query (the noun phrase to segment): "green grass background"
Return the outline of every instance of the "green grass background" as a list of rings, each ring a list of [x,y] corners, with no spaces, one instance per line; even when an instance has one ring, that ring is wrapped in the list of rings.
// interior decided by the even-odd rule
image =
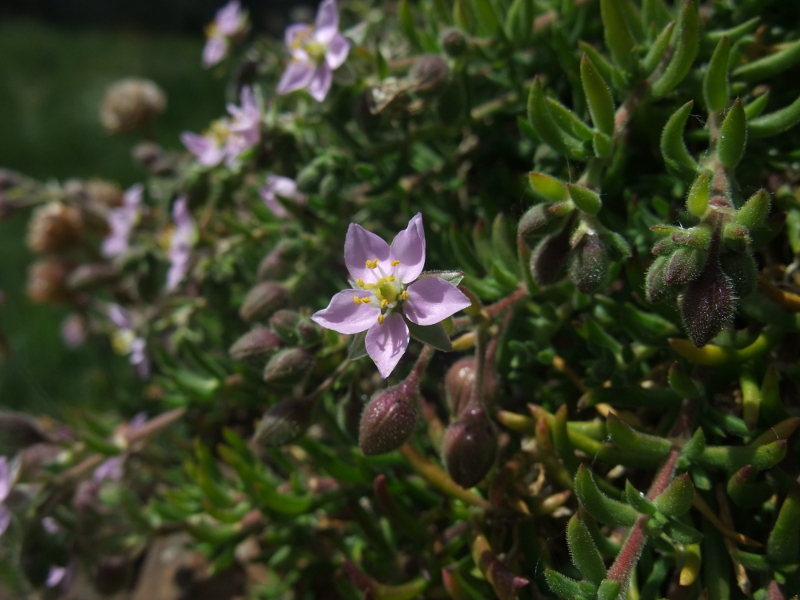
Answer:
[[[111,138],[100,126],[98,112],[106,87],[116,80],[130,76],[151,78],[167,92],[168,108],[155,124],[156,139],[166,148],[180,148],[179,133],[185,129],[200,130],[224,111],[224,82],[219,74],[204,70],[200,64],[202,31],[191,37],[128,31],[69,30],[28,20],[0,21],[0,167],[12,169],[44,181],[96,177],[113,180],[125,188],[147,175],[131,158],[131,149],[140,139],[135,135]],[[30,303],[24,292],[27,267],[34,257],[24,243],[28,212],[0,222],[0,289],[5,293],[5,303],[0,310],[0,324],[12,348],[12,358],[0,361],[0,407],[51,414],[67,408],[88,409],[100,404],[138,405],[141,389],[124,357],[114,356],[105,349],[89,347],[69,351],[61,341],[59,328],[67,310]]]

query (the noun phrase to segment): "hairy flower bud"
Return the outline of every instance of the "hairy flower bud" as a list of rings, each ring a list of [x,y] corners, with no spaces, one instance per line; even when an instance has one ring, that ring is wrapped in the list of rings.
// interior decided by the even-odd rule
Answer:
[[[70,295],[66,285],[66,281],[70,271],[70,266],[63,260],[52,258],[38,261],[32,264],[28,269],[27,294],[32,301],[39,303],[49,303],[58,304],[68,299]]]
[[[294,384],[298,382],[307,376],[314,362],[314,356],[307,351],[301,348],[289,348],[280,351],[271,358],[265,367],[263,374],[263,380],[269,383]]]
[[[556,283],[561,277],[564,265],[569,251],[568,234],[568,226],[563,231],[549,235],[540,241],[531,254],[530,265],[531,273],[535,282],[541,286]]]
[[[247,333],[238,339],[229,349],[229,355],[235,359],[242,359],[267,353],[276,350],[280,344],[280,339],[276,333],[267,328],[257,328]]]
[[[359,436],[359,445],[362,452],[367,456],[387,453],[397,449],[409,438],[413,431],[417,420],[418,411],[419,393],[416,381],[412,381],[408,379],[395,386],[376,392],[367,404],[362,415]]]
[[[419,58],[412,69],[410,75],[411,79],[416,82],[414,89],[415,92],[421,95],[432,95],[438,93],[447,83],[449,75],[449,68],[447,63],[442,57],[435,55],[427,55]]]
[[[678,287],[670,285],[666,280],[665,276],[666,270],[670,260],[670,256],[661,255],[657,257],[651,264],[647,272],[645,283],[645,290],[647,302],[654,303],[664,300],[669,300],[673,298],[677,295]]]
[[[253,438],[255,444],[265,447],[279,447],[290,443],[301,437],[312,423],[312,417],[315,399],[307,398],[292,398],[286,399],[273,406],[265,413],[256,429]]]
[[[706,252],[687,246],[679,248],[670,256],[664,271],[664,279],[667,284],[674,285],[680,285],[685,284],[697,277],[704,266],[707,256]]]
[[[472,397],[476,379],[475,362],[475,358],[464,358],[453,364],[449,369],[445,377],[445,389],[447,401],[451,411],[454,416],[459,416],[467,407]]]
[[[726,325],[733,317],[736,305],[736,298],[732,281],[723,271],[717,258],[712,257],[697,278],[690,282],[680,299],[680,309],[684,325],[691,341],[698,347],[708,344]]]
[[[100,113],[100,118],[104,128],[112,134],[120,134],[129,133],[146,128],[157,115],[164,111],[166,104],[166,96],[161,88],[152,81],[138,78],[127,78],[112,84],[106,91]]]
[[[269,319],[269,324],[272,329],[280,338],[283,342],[289,345],[297,344],[299,338],[299,334],[297,328],[301,320],[301,316],[297,311],[286,309],[282,309],[275,312]]]
[[[444,30],[443,30],[440,36],[441,42],[447,54],[452,57],[458,57],[464,54],[468,50],[469,41],[466,35],[461,31],[455,28],[449,28]]]
[[[295,265],[295,261],[298,257],[301,250],[300,246],[296,241],[284,239],[280,241],[262,260],[258,267],[257,276],[260,281],[277,280],[283,279],[293,272]]]
[[[517,232],[519,237],[527,238],[541,232],[541,230],[554,221],[554,215],[548,208],[547,204],[542,203],[535,205],[526,211],[519,220]]]
[[[445,430],[442,449],[443,459],[450,477],[462,487],[471,488],[482,480],[494,463],[498,447],[497,431],[483,408],[479,406],[473,406],[468,409]]]
[[[610,255],[605,243],[599,235],[586,233],[582,238],[578,245],[570,254],[569,275],[570,279],[581,292],[588,294],[594,291],[604,281],[610,262]]]
[[[271,282],[264,282],[257,285],[247,293],[240,309],[240,315],[243,320],[250,322],[267,319],[275,312],[288,304],[289,298],[289,292],[285,287]]]
[[[55,253],[63,251],[73,246],[79,242],[82,236],[83,226],[81,215],[79,211],[73,207],[57,202],[52,202],[36,209],[33,213],[30,221],[27,239],[28,246],[36,253]]]

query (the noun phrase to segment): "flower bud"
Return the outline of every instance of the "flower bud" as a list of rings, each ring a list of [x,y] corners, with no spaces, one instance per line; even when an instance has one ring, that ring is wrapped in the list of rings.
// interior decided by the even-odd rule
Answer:
[[[309,372],[314,362],[314,356],[307,351],[301,348],[290,348],[279,351],[271,358],[265,367],[263,374],[263,380],[269,383],[293,384],[298,382],[304,378]]]
[[[166,97],[162,89],[152,81],[138,78],[127,78],[119,81],[111,85],[106,91],[100,113],[100,117],[103,127],[112,134],[124,134],[147,128],[152,120],[166,108]]]
[[[494,463],[498,448],[498,440],[496,430],[482,407],[474,406],[469,408],[455,421],[449,425],[445,431],[442,450],[443,458],[448,472],[451,478],[462,487],[467,488],[473,487],[483,479]]]
[[[70,271],[70,266],[64,261],[52,258],[38,261],[32,264],[28,269],[27,295],[35,303],[50,303],[57,304],[65,301],[71,296],[66,286],[66,281]]]
[[[569,249],[568,238],[568,226],[560,232],[549,235],[540,241],[531,254],[530,265],[531,273],[535,282],[541,286],[555,283],[560,279]]]
[[[301,345],[308,346],[318,343],[321,339],[322,335],[322,328],[308,318],[304,316],[300,320],[297,326],[297,331],[299,338],[299,342]]]
[[[757,286],[758,274],[758,268],[752,255],[746,252],[742,253],[738,252],[727,252],[720,255],[720,265],[725,274],[730,278],[734,288],[734,292],[737,298],[743,298],[754,292]]]
[[[241,359],[259,355],[274,351],[280,346],[280,339],[276,333],[267,328],[257,328],[247,333],[238,339],[229,349],[229,355],[235,359]]]
[[[258,268],[257,276],[260,281],[277,280],[283,279],[288,276],[293,272],[295,266],[294,262],[298,257],[301,250],[299,244],[292,240],[281,240],[262,260]]]
[[[472,397],[476,379],[475,362],[475,358],[465,358],[458,361],[451,366],[447,372],[445,379],[445,389],[447,401],[451,411],[451,414],[457,417],[466,409]]]
[[[719,260],[713,258],[708,260],[705,267],[696,279],[690,282],[680,300],[680,309],[684,325],[690,339],[695,346],[700,347],[709,343],[726,325],[733,317],[736,305],[736,300],[733,283],[720,267]]]
[[[519,237],[527,238],[536,233],[547,225],[552,223],[554,215],[548,208],[547,204],[537,204],[532,207],[523,214],[519,221],[517,233]]]
[[[678,288],[667,283],[665,277],[665,273],[671,256],[658,256],[651,264],[647,272],[645,284],[645,290],[647,301],[651,303],[655,303],[664,300],[668,300],[672,298],[677,294]]]
[[[458,57],[464,54],[467,50],[469,45],[469,41],[466,35],[458,29],[454,28],[448,28],[443,30],[440,36],[442,46],[447,54],[452,57]]]
[[[72,271],[67,279],[67,286],[73,290],[83,290],[107,283],[113,280],[117,276],[117,271],[114,266],[103,263],[97,263],[93,264],[81,264]]]
[[[447,83],[449,75],[449,68],[447,63],[442,57],[435,55],[427,55],[419,58],[412,69],[410,75],[411,79],[417,83],[413,90],[420,95],[432,95],[438,93]]]
[[[286,306],[289,300],[289,292],[285,287],[271,282],[263,282],[254,287],[247,293],[240,309],[240,315],[243,320],[250,322],[267,319],[276,311]]]
[[[286,309],[282,309],[275,312],[269,319],[269,324],[272,329],[279,337],[282,341],[288,345],[295,345],[299,340],[299,335],[297,330],[301,317],[299,313],[293,310]]]
[[[707,257],[707,253],[688,246],[684,246],[679,248],[670,256],[664,271],[664,279],[667,284],[672,285],[680,285],[685,284],[697,277],[704,266]]]
[[[419,393],[416,382],[408,379],[395,386],[376,392],[367,404],[362,415],[359,436],[359,445],[362,452],[367,456],[387,453],[399,448],[412,434],[417,420]]]
[[[280,447],[295,441],[304,434],[312,422],[312,417],[315,400],[308,398],[288,398],[273,406],[265,413],[255,431],[253,440],[257,445],[265,447]]]
[[[594,291],[604,281],[610,262],[610,256],[606,245],[599,235],[586,233],[581,240],[578,245],[570,254],[569,276],[571,280],[581,292],[588,294]]]
[[[82,236],[83,226],[80,212],[73,207],[57,202],[51,202],[34,210],[31,218],[28,231],[27,242],[30,249],[38,253],[56,253],[66,250],[79,242]]]

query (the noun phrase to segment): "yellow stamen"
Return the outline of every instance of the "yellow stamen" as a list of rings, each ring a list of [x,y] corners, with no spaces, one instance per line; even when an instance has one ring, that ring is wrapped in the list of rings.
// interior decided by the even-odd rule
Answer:
[[[381,307],[383,308],[387,307],[389,303],[388,300],[384,299],[382,300],[381,301]]]
[[[390,282],[394,282],[396,278],[395,275],[390,275],[392,276],[388,276],[390,277],[388,278]]]
[[[404,300],[408,299],[408,295],[407,291],[404,290],[400,295],[401,299]]]
[[[382,325],[383,324],[385,319],[384,314],[383,316],[382,314],[378,316],[378,323]]]
[[[357,305],[359,305],[363,302],[358,298],[360,297],[354,296],[353,298],[354,302]]]
[[[391,262],[392,267],[393,266],[396,266],[400,264],[400,262],[399,260],[395,260]]]
[[[361,298],[361,302],[366,304],[370,303],[371,299],[371,297],[367,296]]]
[[[356,282],[359,287],[364,288],[364,282],[362,278],[358,278]]]
[[[377,259],[367,260],[366,263],[366,267],[370,269],[374,269],[377,268],[378,263],[378,259],[376,258]]]

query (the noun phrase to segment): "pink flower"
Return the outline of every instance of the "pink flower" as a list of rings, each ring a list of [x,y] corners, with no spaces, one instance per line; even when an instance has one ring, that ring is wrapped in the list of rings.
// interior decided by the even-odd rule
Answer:
[[[108,217],[108,224],[111,230],[108,236],[102,241],[102,252],[105,257],[112,258],[128,250],[131,234],[140,217],[142,200],[144,188],[141,184],[136,184],[127,189],[123,196],[123,205],[110,211]]]
[[[168,255],[170,266],[167,276],[166,290],[171,291],[175,289],[188,272],[190,266],[191,254],[197,236],[195,224],[190,212],[186,198],[181,197],[175,202],[172,213],[175,226],[171,239]]]
[[[390,246],[381,238],[356,224],[350,224],[345,243],[345,261],[354,285],[353,289],[343,290],[335,295],[327,308],[314,314],[311,319],[322,326],[344,334],[354,334],[367,331],[365,342],[367,352],[374,361],[383,379],[388,377],[407,348],[410,335],[407,321],[418,326],[432,326],[470,305],[470,300],[451,283],[436,276],[421,277],[425,259],[425,241],[421,213],[410,220],[408,227],[397,235]]]
[[[295,181],[289,178],[275,175],[268,175],[266,179],[266,186],[260,189],[260,194],[265,204],[274,215],[279,218],[286,218],[290,216],[288,212],[277,199],[279,197],[291,200],[298,204],[303,205],[306,201],[306,197],[297,190],[297,185]]]
[[[283,94],[307,87],[311,96],[319,102],[324,100],[332,84],[332,72],[344,63],[348,55],[350,46],[348,41],[338,32],[339,16],[335,0],[324,0],[319,7],[314,27],[303,24],[290,25],[285,31],[285,42],[292,56],[292,61],[287,68],[277,86],[276,93]]]
[[[194,154],[201,165],[208,167],[215,167],[224,161],[228,167],[233,166],[240,155],[256,145],[260,139],[262,112],[253,88],[247,87],[242,89],[241,96],[241,106],[229,104],[227,108],[231,118],[225,118],[214,121],[209,129],[202,135],[191,132],[182,132],[181,140],[187,148]]]
[[[150,363],[146,353],[146,341],[135,333],[131,314],[118,304],[108,304],[107,313],[110,320],[117,328],[112,337],[112,346],[119,354],[128,355],[130,364],[135,367],[140,378],[145,379],[150,376]]]
[[[12,474],[7,460],[5,456],[0,456],[0,537],[5,531],[11,522],[11,512],[2,504],[10,494],[12,485]]]
[[[231,41],[245,33],[247,29],[247,13],[241,10],[240,1],[232,0],[216,12],[214,21],[206,28],[207,41],[203,51],[203,65],[207,68],[217,64],[227,56]]]

